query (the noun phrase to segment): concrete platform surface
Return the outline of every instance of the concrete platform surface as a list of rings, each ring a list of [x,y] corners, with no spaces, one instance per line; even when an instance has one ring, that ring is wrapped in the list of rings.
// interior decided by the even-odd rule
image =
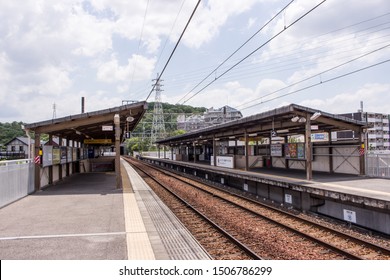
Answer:
[[[210,259],[208,255],[165,204],[160,200],[143,180],[127,163],[122,160],[121,166],[123,189],[116,189],[116,178],[114,173],[87,173],[75,174],[37,193],[33,194],[0,209],[0,259],[5,260],[69,260],[124,260],[128,259],[137,260],[189,260]]]
[[[85,173],[74,175],[65,179],[57,184],[0,209],[0,259],[92,259],[127,259],[126,246],[124,212],[122,190],[115,189],[115,175],[103,173]]]

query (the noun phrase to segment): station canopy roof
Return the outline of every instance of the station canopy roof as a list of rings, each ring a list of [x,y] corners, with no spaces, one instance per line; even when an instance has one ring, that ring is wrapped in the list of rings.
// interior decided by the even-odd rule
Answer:
[[[324,112],[320,110],[305,107],[294,104],[289,105],[265,112],[217,125],[191,132],[185,134],[156,141],[157,144],[166,145],[177,144],[186,141],[198,141],[210,139],[214,137],[219,138],[234,136],[241,136],[245,133],[255,136],[267,138],[271,136],[272,131],[276,132],[277,136],[295,135],[300,134],[305,134],[305,126],[308,113],[311,117],[310,122],[313,127],[312,133],[351,130],[358,132],[367,126],[366,122],[355,120],[345,117]]]
[[[78,114],[65,117],[28,124],[24,127],[38,134],[49,134],[71,140],[79,141],[83,141],[86,139],[111,139],[114,143],[115,137],[114,115],[119,113],[120,119],[120,125],[122,132],[134,130],[144,114],[147,108],[146,100],[141,102],[136,102],[112,108],[97,111]]]

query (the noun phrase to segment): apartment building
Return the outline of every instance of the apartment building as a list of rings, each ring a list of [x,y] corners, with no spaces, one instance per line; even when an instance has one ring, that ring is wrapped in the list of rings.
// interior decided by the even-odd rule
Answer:
[[[367,149],[371,151],[390,151],[390,115],[386,114],[370,112],[359,112],[355,113],[340,114],[343,116],[353,119],[362,121],[366,121],[371,128],[368,129],[367,134]],[[343,131],[332,134],[332,141],[340,141],[352,139],[355,137],[354,133],[351,131]]]
[[[219,124],[239,119],[243,117],[242,113],[234,108],[229,106],[225,106],[220,108],[215,108],[211,107],[202,115],[195,115],[185,116],[185,114],[179,115],[177,119],[177,128],[180,129],[186,130],[187,132],[192,131]]]

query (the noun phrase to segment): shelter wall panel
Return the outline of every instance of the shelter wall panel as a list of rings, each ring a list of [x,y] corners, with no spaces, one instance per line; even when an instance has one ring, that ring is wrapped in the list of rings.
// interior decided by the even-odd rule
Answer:
[[[305,161],[300,160],[302,161],[292,160],[290,158],[289,163],[289,168],[293,169],[304,170],[305,170]]]
[[[286,160],[285,158],[273,157],[272,158],[272,166],[278,168],[285,168]]]
[[[314,147],[314,161],[312,162],[313,168],[314,171],[329,172],[330,172],[330,166],[329,162],[330,162],[329,156],[324,156],[327,155],[329,153],[329,149],[327,148],[316,147],[315,149]],[[323,156],[316,156],[316,154],[325,155]]]
[[[333,148],[333,155],[334,153],[333,162],[334,172],[337,173],[341,173],[359,175],[360,173],[359,167],[360,163],[360,157],[359,159],[358,149],[355,147],[335,147],[337,148]]]
[[[245,167],[245,156],[237,155],[235,155],[235,168],[240,169],[244,169]]]
[[[45,168],[41,168],[40,173],[41,171],[40,186],[42,187],[47,186],[49,183],[49,167],[43,167]]]
[[[59,180],[59,170],[61,167],[61,165],[54,165],[53,168],[53,183]]]
[[[250,168],[262,168],[263,166],[263,157],[261,156],[249,156],[248,160],[248,164]]]

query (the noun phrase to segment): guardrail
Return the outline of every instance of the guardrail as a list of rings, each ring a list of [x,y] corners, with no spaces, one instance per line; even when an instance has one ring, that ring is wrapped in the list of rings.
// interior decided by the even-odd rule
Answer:
[[[34,164],[31,159],[23,159],[19,160],[0,161],[0,208],[19,199],[33,192],[34,190]]]
[[[366,154],[366,175],[370,176],[371,177],[379,177],[390,178],[390,155],[388,154]]]
[[[4,151],[0,151],[0,159],[11,160],[21,159],[25,159],[26,157],[26,156],[25,152],[20,152]]]

